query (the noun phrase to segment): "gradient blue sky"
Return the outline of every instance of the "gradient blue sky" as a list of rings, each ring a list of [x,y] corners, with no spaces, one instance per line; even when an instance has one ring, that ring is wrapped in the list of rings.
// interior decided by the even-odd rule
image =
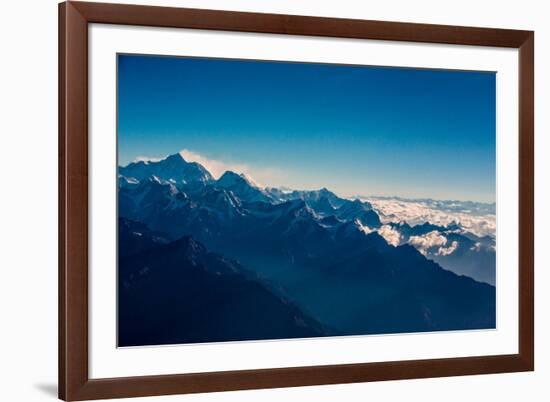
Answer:
[[[341,195],[358,194],[469,200],[495,202],[496,73],[255,61],[124,55],[118,55],[118,131],[119,165],[125,165],[138,157],[162,157],[185,149],[213,166],[244,171],[264,185],[306,189],[328,188]]]

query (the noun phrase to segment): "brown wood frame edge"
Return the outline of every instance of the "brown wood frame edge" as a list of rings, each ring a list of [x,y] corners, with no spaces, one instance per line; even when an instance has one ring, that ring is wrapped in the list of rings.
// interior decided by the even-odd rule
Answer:
[[[526,371],[534,370],[534,105],[534,32],[527,31],[312,17],[98,3],[66,2],[59,5],[59,398],[66,400],[78,400],[175,394],[344,383]],[[287,34],[503,47],[519,48],[519,228],[519,354],[509,355],[304,367],[103,379],[89,379],[88,371],[88,103],[88,23],[100,23]]]

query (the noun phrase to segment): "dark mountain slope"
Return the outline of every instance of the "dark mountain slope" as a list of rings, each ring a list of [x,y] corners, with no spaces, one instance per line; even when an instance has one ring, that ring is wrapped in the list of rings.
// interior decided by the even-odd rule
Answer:
[[[312,313],[322,321],[350,334],[373,333],[389,333],[452,330],[494,328],[496,312],[495,288],[443,269],[437,264],[427,259],[413,247],[408,245],[396,247],[386,245],[382,246],[378,243],[360,254],[340,261],[332,265],[326,265],[322,268],[326,275],[320,278],[317,284],[321,291],[330,289],[331,295],[330,301],[312,294],[303,293],[304,305],[317,307],[311,309]]]
[[[154,247],[119,261],[119,300],[118,323],[119,346],[190,343],[311,337],[326,335],[318,323],[301,312],[299,308],[276,295],[243,269],[238,263],[207,251],[205,247],[188,236],[171,243]]]
[[[119,234],[118,243],[120,246],[118,249],[118,258],[125,258],[134,254],[141,253],[160,245],[169,243],[168,236],[163,233],[151,231],[145,224],[124,218],[119,218]]]

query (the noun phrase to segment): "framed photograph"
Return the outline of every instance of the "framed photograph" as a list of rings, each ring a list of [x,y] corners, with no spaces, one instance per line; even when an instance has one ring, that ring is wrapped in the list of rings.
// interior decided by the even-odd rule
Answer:
[[[59,397],[64,401],[525,371],[534,370],[533,186],[534,32],[525,31],[127,5],[65,2],[59,9]]]

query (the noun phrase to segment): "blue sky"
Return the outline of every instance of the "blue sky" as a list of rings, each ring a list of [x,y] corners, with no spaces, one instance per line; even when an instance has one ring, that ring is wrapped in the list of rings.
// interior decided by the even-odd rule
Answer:
[[[234,169],[248,174],[262,185],[307,189],[326,187],[341,195],[358,194],[469,200],[495,202],[496,78],[495,73],[259,61],[118,55],[118,132],[119,164],[124,165],[139,157],[162,157],[184,149],[188,159],[201,161],[213,170]]]

